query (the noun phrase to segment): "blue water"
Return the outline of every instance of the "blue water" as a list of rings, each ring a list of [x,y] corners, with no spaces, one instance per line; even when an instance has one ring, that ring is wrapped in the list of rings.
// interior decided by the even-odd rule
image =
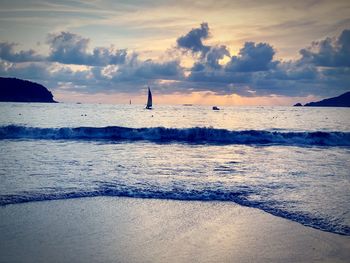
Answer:
[[[243,205],[257,208],[282,217],[322,230],[346,235],[350,234],[350,109],[342,108],[245,107],[227,107],[216,113],[208,106],[159,106],[148,112],[140,105],[42,104],[0,103],[0,205],[5,205],[36,201],[97,196],[120,196],[185,200],[230,201]]]

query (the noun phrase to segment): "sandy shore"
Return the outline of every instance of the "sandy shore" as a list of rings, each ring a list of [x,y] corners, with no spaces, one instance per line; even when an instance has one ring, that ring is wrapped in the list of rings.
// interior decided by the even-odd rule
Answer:
[[[39,202],[0,207],[0,262],[347,262],[350,257],[350,237],[323,232],[268,214],[259,210],[240,206],[232,203],[218,202],[193,202],[105,197]]]

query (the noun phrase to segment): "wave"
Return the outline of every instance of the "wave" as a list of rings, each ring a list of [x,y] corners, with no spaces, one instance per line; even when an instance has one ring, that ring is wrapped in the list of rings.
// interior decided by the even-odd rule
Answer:
[[[190,189],[184,190],[180,192],[176,191],[160,189],[144,189],[122,185],[117,185],[108,183],[101,185],[97,190],[87,191],[55,192],[50,193],[28,192],[16,194],[4,195],[0,196],[0,206],[32,202],[43,201],[61,200],[102,196],[115,197],[125,197],[138,198],[175,200],[188,201],[218,201],[233,202],[237,204],[249,207],[257,208],[274,215],[303,224],[303,225],[329,232],[350,236],[350,226],[346,225],[339,221],[331,218],[321,218],[315,215],[299,211],[289,211],[283,208],[286,204],[272,200],[268,201],[262,201],[250,200],[249,195],[252,189],[246,188],[239,188],[229,191],[217,189],[204,189],[200,190]]]
[[[0,139],[36,139],[59,140],[109,140],[116,141],[121,140],[136,141],[143,140],[157,142],[179,142],[198,143],[241,144],[275,144],[279,145],[334,146],[350,146],[350,132],[330,131],[332,132],[321,131],[299,132],[270,131],[264,130],[248,130],[234,131],[225,129],[205,128],[196,127],[192,128],[166,128],[162,127],[140,128],[134,128],[114,126],[104,127],[81,127],[71,128],[67,127],[59,128],[45,128],[10,125],[0,127]]]

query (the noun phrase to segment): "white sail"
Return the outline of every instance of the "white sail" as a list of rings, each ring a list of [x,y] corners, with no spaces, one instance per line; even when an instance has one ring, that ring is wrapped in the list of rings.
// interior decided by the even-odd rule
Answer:
[[[152,94],[150,89],[148,86],[148,98],[147,102],[146,109],[151,109],[152,107]]]

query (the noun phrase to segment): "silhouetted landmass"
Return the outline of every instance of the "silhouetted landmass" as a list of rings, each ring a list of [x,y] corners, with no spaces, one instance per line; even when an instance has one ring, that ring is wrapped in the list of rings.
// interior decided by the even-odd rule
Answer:
[[[53,99],[52,93],[48,89],[41,85],[36,83],[24,80],[13,78],[6,78],[0,77],[0,102],[38,102],[53,103],[57,102]]]
[[[330,107],[350,107],[350,92],[347,92],[337,97],[330,98],[326,99],[316,102],[311,102],[304,105],[305,106],[311,106]]]
[[[292,106],[299,107],[303,105],[301,103],[297,103],[294,105]]]

